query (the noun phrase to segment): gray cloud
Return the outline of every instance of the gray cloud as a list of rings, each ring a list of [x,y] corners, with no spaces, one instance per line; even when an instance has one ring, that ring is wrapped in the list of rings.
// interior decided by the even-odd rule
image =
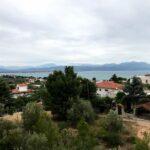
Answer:
[[[120,0],[76,0],[77,1],[69,0],[5,0],[1,0],[0,3],[0,65],[33,65],[50,62],[63,64],[72,63],[99,63],[99,64],[116,62],[115,63],[130,61],[145,61],[150,63],[150,46],[149,42],[150,36],[150,0],[128,0],[124,1]]]

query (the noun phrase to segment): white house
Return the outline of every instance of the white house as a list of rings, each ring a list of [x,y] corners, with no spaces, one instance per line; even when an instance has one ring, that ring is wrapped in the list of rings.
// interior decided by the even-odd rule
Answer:
[[[143,84],[150,84],[150,74],[146,74],[148,75],[138,76],[141,80]]]
[[[31,94],[32,92],[32,90],[28,89],[28,85],[25,83],[21,83],[23,84],[17,84],[16,89],[12,89],[12,92],[11,90],[13,97],[14,98],[18,98],[20,96],[27,96]]]
[[[16,89],[20,92],[27,92],[28,90],[28,85],[24,83],[20,84],[17,84],[17,85]]]
[[[96,83],[97,89],[97,94],[102,97],[108,97],[106,96],[113,98],[115,97],[117,93],[123,91],[123,85],[121,84],[116,83],[112,81],[101,81],[103,82],[98,82]]]

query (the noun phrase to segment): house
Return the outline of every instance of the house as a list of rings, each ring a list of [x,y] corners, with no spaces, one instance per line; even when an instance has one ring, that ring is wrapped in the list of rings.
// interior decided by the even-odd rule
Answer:
[[[116,83],[112,81],[103,81],[101,82],[96,82],[97,90],[97,94],[102,97],[108,97],[106,96],[113,98],[115,97],[117,93],[123,91],[123,85],[121,84]]]
[[[143,84],[150,85],[150,74],[147,74],[142,76],[138,76],[136,77],[140,78]],[[144,92],[148,95],[150,95],[150,89],[146,87],[144,88]]]
[[[25,83],[21,83],[23,84],[17,84],[16,88],[14,90],[13,88],[11,92],[13,96],[13,98],[17,98],[21,96],[27,96],[31,94],[32,92],[32,90],[30,89],[28,89],[28,85]]]
[[[23,84],[17,84],[16,89],[20,92],[27,92],[28,90],[28,85],[25,83],[21,83]]]
[[[150,84],[150,74],[145,74],[147,75],[139,76],[138,76],[141,80],[143,84]]]

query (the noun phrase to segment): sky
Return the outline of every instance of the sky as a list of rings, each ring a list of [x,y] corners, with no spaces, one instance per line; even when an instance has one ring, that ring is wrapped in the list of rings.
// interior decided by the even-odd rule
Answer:
[[[150,0],[76,0],[0,0],[0,65],[13,66],[17,65],[18,66],[37,65],[47,63],[65,64],[80,63],[97,64],[114,63],[118,63],[130,61],[141,61],[150,63]]]

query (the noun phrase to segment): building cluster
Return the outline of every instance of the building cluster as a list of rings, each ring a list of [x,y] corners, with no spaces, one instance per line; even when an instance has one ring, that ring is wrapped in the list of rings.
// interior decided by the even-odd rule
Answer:
[[[27,78],[27,82],[18,84],[17,83],[16,88],[11,90],[12,96],[14,98],[16,98],[24,96],[29,96],[33,93],[34,89],[42,87],[41,86],[41,84],[38,84],[46,81],[42,78]],[[29,88],[29,85],[32,85],[32,88]],[[38,80],[39,83],[37,83]]]
[[[123,92],[124,85],[123,84],[119,84],[112,81],[98,81],[100,82],[96,82],[97,90],[97,95],[101,96],[102,97],[109,97],[114,98],[118,92]],[[150,84],[150,74],[148,74],[141,76],[136,76],[140,78],[143,84]],[[148,89],[144,89],[144,92],[148,95],[150,95],[150,90]]]

